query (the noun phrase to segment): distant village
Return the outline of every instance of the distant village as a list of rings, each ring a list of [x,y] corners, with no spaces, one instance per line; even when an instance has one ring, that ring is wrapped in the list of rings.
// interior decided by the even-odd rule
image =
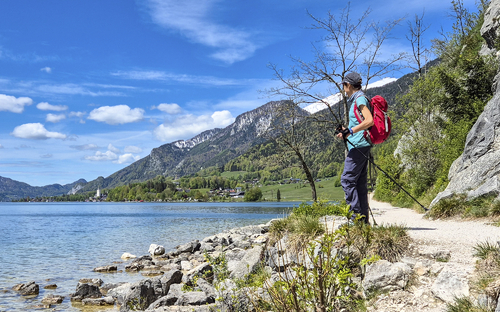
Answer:
[[[209,200],[213,198],[233,200],[242,199],[244,198],[246,191],[241,187],[237,187],[233,188],[224,188],[212,189],[208,191],[205,198]],[[99,187],[94,195],[78,201],[91,202],[103,202],[108,201],[108,192]],[[182,194],[180,201],[204,201],[193,197],[191,188],[183,188],[179,187],[179,182],[174,182],[177,186],[175,189],[176,193]],[[278,181],[271,181],[274,183],[279,185],[292,184],[308,184],[309,181],[291,177],[289,178]],[[61,201],[60,197],[38,197],[36,198],[29,198],[23,201],[36,202],[54,202]],[[180,200],[167,199],[163,200],[159,198],[155,198],[154,200],[134,200],[124,199],[125,202],[149,202],[178,201]],[[258,179],[254,179],[252,180],[244,181],[246,188],[258,187],[262,187]],[[320,182],[320,179],[316,179],[316,182]]]

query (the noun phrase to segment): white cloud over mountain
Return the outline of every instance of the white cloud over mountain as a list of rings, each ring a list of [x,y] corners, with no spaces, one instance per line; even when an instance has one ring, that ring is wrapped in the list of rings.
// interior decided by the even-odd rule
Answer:
[[[224,110],[215,112],[211,115],[207,115],[195,116],[191,114],[180,116],[167,124],[165,123],[160,125],[154,130],[154,134],[157,139],[163,142],[189,138],[199,134],[204,131],[215,128],[223,128],[233,123],[235,119],[229,111]]]
[[[36,105],[38,106],[36,106],[39,110],[43,110],[60,111],[64,111],[68,109],[68,106],[64,105],[52,105],[46,102],[42,102]]]
[[[52,138],[61,139],[66,139],[66,135],[61,133],[48,131],[42,124],[38,123],[27,123],[29,124],[24,124],[20,126],[15,127],[15,128],[11,134],[12,135],[18,138],[31,139],[40,140],[44,140]]]
[[[126,105],[119,105],[115,106],[103,106],[94,110],[90,112],[88,119],[113,125],[130,123],[139,121],[143,119],[144,110],[140,108],[136,108],[132,109]]]
[[[127,163],[131,163],[140,159],[140,157],[139,156],[135,156],[132,154],[129,153],[121,155],[117,158],[119,159],[113,162],[120,164]]]
[[[27,106],[31,105],[34,101],[30,98],[26,97],[22,97],[16,98],[16,97],[3,94],[0,94],[0,111],[9,111],[15,113],[21,113],[24,111],[24,107]]]

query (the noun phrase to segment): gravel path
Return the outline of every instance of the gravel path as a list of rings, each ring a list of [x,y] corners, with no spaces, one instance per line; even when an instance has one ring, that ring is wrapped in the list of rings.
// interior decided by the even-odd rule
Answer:
[[[421,252],[432,251],[438,249],[443,249],[451,251],[451,258],[450,263],[454,263],[462,265],[469,271],[474,269],[474,265],[477,259],[473,256],[474,248],[478,243],[487,241],[494,242],[500,241],[500,227],[487,224],[487,220],[464,221],[459,219],[441,220],[431,220],[422,217],[425,216],[409,209],[393,207],[389,204],[376,201],[372,199],[370,203],[375,219],[378,224],[402,224],[408,226],[410,236],[418,243]]]
[[[500,240],[500,227],[487,224],[487,220],[464,221],[459,219],[433,220],[423,218],[424,215],[409,209],[394,207],[387,203],[377,202],[371,198],[370,203],[377,225],[387,224],[395,224],[404,225],[409,229],[408,233],[413,239],[418,258],[425,262],[429,255],[441,250],[445,250],[451,252],[451,258],[447,263],[434,262],[437,266],[441,266],[459,275],[465,275],[470,282],[473,276],[477,259],[473,255],[475,246],[479,243],[487,241],[494,243]],[[423,274],[415,285],[406,291],[397,291],[378,297],[376,301],[370,304],[368,311],[385,312],[419,312],[424,311],[437,312],[446,311],[446,304],[432,294],[431,287],[437,274]]]

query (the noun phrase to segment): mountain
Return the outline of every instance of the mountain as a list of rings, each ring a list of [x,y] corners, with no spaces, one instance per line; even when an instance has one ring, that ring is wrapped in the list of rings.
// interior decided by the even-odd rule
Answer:
[[[240,115],[236,118],[234,123],[223,129],[214,129],[205,131],[191,139],[185,141],[181,140],[166,144],[152,150],[150,154],[106,178],[101,177],[86,184],[82,191],[92,191],[101,188],[109,188],[134,182],[139,182],[154,178],[159,175],[178,177],[195,173],[204,168],[215,166],[222,167],[229,161],[243,154],[251,147],[262,143],[267,140],[263,135],[272,123],[272,113],[283,101],[272,101],[258,108]],[[307,111],[301,110],[301,114],[308,115]]]
[[[58,184],[54,184],[41,187],[34,187],[22,182],[16,181],[9,178],[1,177],[0,175],[0,201],[9,201],[22,198],[30,197],[53,196],[58,196],[74,192],[82,186],[88,183],[85,179],[81,179],[70,184],[62,185]]]

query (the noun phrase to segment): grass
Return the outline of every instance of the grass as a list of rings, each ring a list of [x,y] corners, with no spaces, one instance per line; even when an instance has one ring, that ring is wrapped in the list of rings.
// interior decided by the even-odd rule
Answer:
[[[466,195],[462,194],[460,195],[455,195],[454,197],[440,200],[429,212],[427,216],[434,218],[448,218],[456,216],[459,216],[463,218],[480,218],[491,217],[495,218],[500,216],[500,202],[493,196],[489,196],[479,197],[468,201]]]
[[[473,303],[473,302],[474,301],[469,298],[456,298],[453,303],[451,303],[447,304],[446,308],[446,312],[491,312],[491,310],[485,307],[481,307]]]
[[[298,184],[269,185],[260,187],[263,194],[263,199],[271,201],[275,201],[276,199],[277,190],[280,189],[281,199],[283,201],[312,201],[312,194],[310,184],[296,183]],[[344,193],[342,188],[334,186],[335,178],[327,178],[315,183],[316,187],[317,197],[321,199],[340,201],[344,199]]]

